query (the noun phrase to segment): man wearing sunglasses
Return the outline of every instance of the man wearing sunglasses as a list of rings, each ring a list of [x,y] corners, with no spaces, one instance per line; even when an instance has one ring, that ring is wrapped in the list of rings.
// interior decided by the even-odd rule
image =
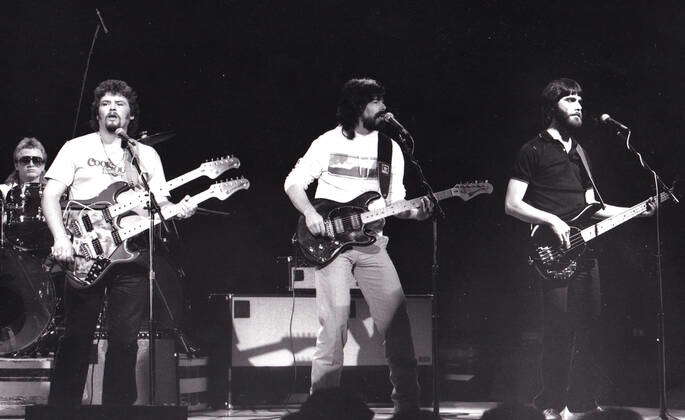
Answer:
[[[6,197],[7,193],[12,187],[29,183],[38,183],[43,181],[43,177],[45,170],[45,165],[47,158],[47,154],[44,147],[38,139],[31,137],[24,137],[16,146],[13,154],[15,170],[8,176],[3,184],[0,184],[0,192],[2,192],[2,198]]]

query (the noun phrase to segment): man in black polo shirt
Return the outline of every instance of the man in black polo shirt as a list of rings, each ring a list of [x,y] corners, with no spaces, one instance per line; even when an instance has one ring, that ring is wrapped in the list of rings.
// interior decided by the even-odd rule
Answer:
[[[566,222],[589,203],[596,202],[594,189],[578,152],[578,144],[573,135],[582,124],[581,86],[572,79],[558,79],[549,83],[542,92],[543,115],[547,129],[522,146],[514,163],[505,199],[505,210],[507,214],[528,223],[549,226],[565,248],[570,246],[570,228]],[[580,259],[578,273],[570,282],[543,280],[544,331],[541,375],[543,390],[535,397],[535,405],[544,412],[547,419],[560,419],[562,410],[566,407],[569,413],[566,418],[597,408],[595,389],[597,372],[593,357],[595,347],[590,333],[600,313],[600,295],[599,274],[595,257],[587,256]],[[607,204],[592,217],[604,219],[628,209]]]

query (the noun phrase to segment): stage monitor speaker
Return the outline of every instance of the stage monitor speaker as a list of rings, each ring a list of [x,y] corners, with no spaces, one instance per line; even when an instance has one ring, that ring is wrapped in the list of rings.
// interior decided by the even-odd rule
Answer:
[[[165,406],[89,406],[63,407],[40,405],[26,407],[26,420],[187,420],[188,416],[186,407]]]

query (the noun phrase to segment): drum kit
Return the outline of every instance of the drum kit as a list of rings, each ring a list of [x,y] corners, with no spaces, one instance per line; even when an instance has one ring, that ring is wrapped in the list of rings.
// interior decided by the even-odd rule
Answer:
[[[41,206],[43,183],[26,183],[13,186],[4,197],[0,193],[0,208],[2,219],[0,226],[0,356],[15,356],[39,353],[44,350],[51,351],[62,327],[63,316],[60,303],[64,284],[64,276],[58,266],[48,262],[52,237],[46,223]],[[167,274],[158,279],[158,293],[162,293],[166,306],[166,312],[175,312],[173,316],[167,315],[168,324],[161,327],[177,329],[175,325],[170,325],[169,318],[178,320],[182,311],[183,301],[180,280],[182,272],[171,265],[170,258],[161,258],[162,270]],[[147,137],[148,142],[156,143],[169,139],[174,133],[160,133]]]

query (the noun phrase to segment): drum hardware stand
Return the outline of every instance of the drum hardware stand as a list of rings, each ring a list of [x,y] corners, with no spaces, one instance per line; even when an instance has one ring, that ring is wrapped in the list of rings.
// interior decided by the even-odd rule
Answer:
[[[663,291],[662,264],[662,255],[660,233],[660,205],[659,190],[660,188],[669,193],[675,204],[679,204],[678,198],[673,194],[672,189],[667,186],[659,176],[644,160],[640,152],[633,147],[630,142],[631,130],[627,127],[623,127],[615,132],[616,135],[625,139],[626,148],[635,154],[641,166],[651,174],[653,178],[656,199],[654,204],[655,206],[655,226],[657,247],[656,254],[657,284],[657,300],[658,304],[657,321],[657,336],[658,368],[659,418],[663,420],[670,419],[676,419],[676,417],[669,413],[667,408],[666,369],[665,318]]]
[[[440,271],[438,257],[438,218],[445,220],[446,216],[438,200],[435,198],[433,189],[427,180],[420,164],[416,159],[414,155],[415,142],[411,134],[406,130],[398,130],[400,145],[412,164],[415,168],[424,190],[434,206],[434,211],[431,217],[432,223],[432,255],[431,278],[431,292],[432,296],[431,303],[432,335],[432,353],[433,373],[432,377],[433,395],[433,413],[438,416],[440,408],[439,395],[439,315],[438,294],[439,272]]]

